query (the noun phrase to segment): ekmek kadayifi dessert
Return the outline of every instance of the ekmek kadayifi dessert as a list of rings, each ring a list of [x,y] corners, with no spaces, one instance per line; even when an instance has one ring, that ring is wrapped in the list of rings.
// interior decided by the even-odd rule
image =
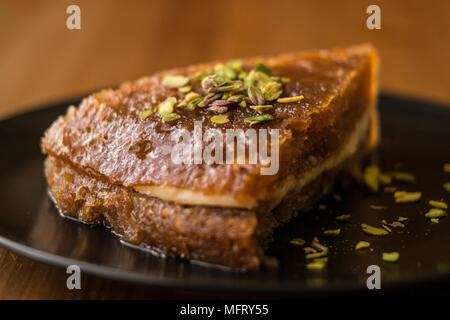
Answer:
[[[104,223],[128,242],[166,254],[234,268],[257,269],[266,259],[263,248],[270,241],[273,231],[280,223],[288,221],[298,210],[311,204],[330,190],[340,174],[360,168],[362,159],[377,144],[378,134],[376,105],[377,85],[377,56],[370,44],[345,48],[305,52],[192,66],[160,73],[123,85],[119,89],[102,91],[85,98],[78,107],[70,107],[65,115],[56,120],[46,132],[42,140],[42,150],[48,156],[45,162],[45,173],[51,196],[62,213],[87,222]],[[173,151],[177,143],[171,135],[178,130],[192,133],[199,122],[203,131],[214,129],[225,137],[226,131],[255,129],[256,134],[278,132],[277,155],[268,161],[223,163],[173,161]],[[272,166],[276,160],[276,173],[263,175],[260,170]],[[262,144],[249,139],[244,146],[249,147]],[[267,139],[269,154],[274,141]]]

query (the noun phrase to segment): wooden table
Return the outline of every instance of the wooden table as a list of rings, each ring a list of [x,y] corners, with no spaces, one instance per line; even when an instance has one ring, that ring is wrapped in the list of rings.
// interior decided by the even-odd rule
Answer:
[[[366,25],[368,1],[244,1],[135,1],[31,1],[3,0],[0,4],[0,118],[31,109],[35,106],[88,92],[103,87],[114,86],[123,81],[164,69],[204,61],[256,55],[267,55],[310,48],[330,47],[370,41],[379,49],[381,58],[381,85],[383,90],[405,95],[437,101],[446,104],[450,103],[450,66],[448,53],[450,49],[450,1],[373,1],[381,7],[381,30],[367,30]],[[0,298],[151,298],[216,297],[210,294],[164,290],[112,281],[93,276],[83,277],[82,291],[71,291],[66,288],[66,276],[65,270],[27,259],[0,247]],[[81,30],[66,30],[66,7],[75,3],[81,7]]]

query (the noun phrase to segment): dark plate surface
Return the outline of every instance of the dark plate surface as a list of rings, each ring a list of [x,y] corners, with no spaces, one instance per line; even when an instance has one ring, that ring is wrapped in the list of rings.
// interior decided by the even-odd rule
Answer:
[[[397,184],[401,190],[421,191],[423,195],[420,203],[394,204],[392,193],[382,192],[374,195],[359,186],[335,191],[343,197],[340,202],[330,197],[323,200],[328,209],[322,211],[314,210],[300,215],[290,223],[278,229],[268,252],[279,260],[280,268],[251,273],[233,273],[172,258],[163,258],[122,244],[117,237],[102,227],[93,227],[61,217],[48,198],[43,173],[43,157],[40,153],[39,142],[43,132],[73,101],[25,114],[0,122],[0,175],[0,244],[32,258],[63,266],[76,263],[84,271],[118,279],[168,287],[234,291],[238,292],[299,293],[327,291],[339,292],[351,289],[365,288],[367,266],[375,264],[381,267],[384,288],[391,286],[407,286],[430,281],[448,281],[450,277],[450,218],[444,218],[437,224],[428,223],[424,216],[430,199],[450,201],[450,194],[445,192],[442,186],[445,181],[450,181],[450,174],[443,172],[443,164],[450,161],[450,109],[423,102],[382,95],[379,103],[381,116],[382,140],[378,153],[381,168],[386,171],[398,169],[414,173],[417,178],[414,184]],[[316,235],[321,236],[323,230],[339,228],[343,231],[335,240],[321,242],[331,247],[328,267],[321,271],[306,271],[303,248],[289,244],[290,238],[299,237],[309,241]],[[367,236],[361,231],[360,223],[379,225],[382,219],[392,222],[401,215],[409,218],[404,229],[396,228],[386,237]],[[400,251],[400,261],[396,264],[383,264],[381,254],[387,251]],[[360,240],[370,241],[373,250],[354,251],[354,245]],[[352,214],[350,223],[339,223],[333,217],[344,213]],[[385,210],[371,210],[370,205],[388,206]]]

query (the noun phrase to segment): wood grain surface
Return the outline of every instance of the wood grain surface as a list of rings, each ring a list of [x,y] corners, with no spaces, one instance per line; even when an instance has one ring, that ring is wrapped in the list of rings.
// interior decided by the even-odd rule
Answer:
[[[204,1],[199,0],[185,1],[78,1],[74,0],[46,1],[0,0],[0,119],[50,102],[80,95],[100,88],[114,86],[125,80],[131,80],[163,69],[210,60],[273,54],[312,48],[324,48],[371,41],[378,49],[381,57],[381,85],[383,90],[409,96],[450,104],[450,65],[449,61],[450,43],[450,1],[435,0],[407,1],[299,1],[254,1],[250,0]],[[0,248],[0,299],[137,298],[177,298],[216,297],[211,294],[165,290],[112,281],[93,276],[83,276],[82,290],[68,290],[65,285],[67,276],[65,270],[37,262]],[[81,7],[81,30],[67,30],[66,25],[66,7],[75,3]],[[381,30],[367,30],[366,25],[366,7],[375,3],[381,7]]]

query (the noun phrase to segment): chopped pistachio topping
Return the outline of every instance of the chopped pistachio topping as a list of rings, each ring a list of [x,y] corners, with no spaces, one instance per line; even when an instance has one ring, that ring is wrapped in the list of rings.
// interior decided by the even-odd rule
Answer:
[[[274,107],[271,105],[253,105],[251,106],[250,107],[250,108],[255,110],[259,113],[261,114],[262,113],[266,110],[272,109]]]
[[[392,263],[396,263],[399,259],[400,256],[398,252],[385,252],[382,254],[382,258],[384,262]]]
[[[431,223],[435,224],[439,223],[440,219],[439,221],[439,218],[431,218],[430,221]]]
[[[398,216],[398,221],[401,222],[405,222],[409,219],[406,217],[404,217],[400,216],[399,218]]]
[[[143,111],[139,113],[139,115],[142,120],[144,120],[149,117],[153,114],[153,110],[152,109],[148,109]]]
[[[212,116],[210,119],[211,122],[218,124],[224,124],[229,122],[228,115],[215,115],[217,116]]]
[[[245,118],[244,121],[246,122],[260,124],[258,123],[263,123],[272,120],[273,118],[272,116],[268,114],[263,114],[265,115],[262,115],[250,117]]]
[[[165,122],[171,122],[179,119],[180,117],[181,116],[175,113],[170,113],[168,114],[167,114],[162,117],[162,121]]]
[[[336,216],[335,219],[339,221],[349,221],[351,216],[350,214],[341,214],[343,215]]]
[[[415,177],[413,174],[404,172],[393,172],[392,175],[393,179],[403,182],[411,183],[415,182]]]
[[[291,81],[292,80],[288,77],[282,77],[281,79],[283,83],[290,83]]]
[[[383,185],[388,185],[392,183],[392,177],[390,175],[383,173],[381,173],[379,177],[379,182]]]
[[[271,81],[271,82],[266,83],[262,89],[262,93],[267,101],[272,101],[277,99],[281,96],[282,92],[282,85],[279,83],[275,81]]]
[[[450,163],[445,163],[444,166],[444,172],[450,173]]]
[[[177,75],[167,75],[163,80],[163,84],[168,87],[174,87],[176,88],[184,86],[188,84],[190,80],[188,77],[181,76]]]
[[[314,237],[314,238],[311,244],[315,249],[322,251],[328,251],[328,248],[320,243],[317,237]]]
[[[395,202],[398,203],[402,203],[415,202],[419,200],[420,200],[422,194],[420,193],[422,192],[412,192],[400,191],[396,191],[394,194]]]
[[[326,261],[314,261],[307,264],[306,267],[309,270],[321,270],[325,268],[326,266]]]
[[[433,218],[441,218],[446,216],[447,215],[446,211],[445,211],[441,209],[435,208],[431,208],[425,215],[425,217],[430,219]]]
[[[388,235],[389,233],[389,232],[382,228],[375,227],[365,224],[361,224],[362,230],[366,233],[371,235],[380,236]]]
[[[370,243],[366,241],[359,241],[355,246],[355,250],[359,250],[370,247]]]
[[[159,114],[162,116],[172,113],[174,109],[174,106],[177,101],[178,100],[174,97],[170,97],[158,105],[157,109]]]
[[[376,165],[370,165],[365,168],[364,173],[364,181],[366,185],[371,191],[376,192],[379,190],[379,184],[380,170],[378,166]]]
[[[325,230],[323,233],[325,237],[330,238],[334,238],[338,236],[340,234],[341,230],[339,229],[336,229],[332,230]]]
[[[430,206],[437,208],[444,209],[444,210],[448,208],[448,205],[444,202],[440,201],[430,200],[429,203]]]
[[[193,100],[199,98],[199,94],[195,92],[189,92],[185,97],[185,101],[187,101],[188,102]]]
[[[443,187],[446,192],[450,192],[450,182],[445,182],[443,185]]]
[[[289,103],[296,102],[300,101],[304,99],[304,96],[302,95],[293,97],[278,98],[277,101],[279,103]]]
[[[260,62],[256,62],[256,70],[265,74],[269,76],[273,75],[272,74],[271,70],[266,66],[262,63]]]
[[[207,72],[200,72],[196,73],[193,77],[195,80],[200,81],[201,81],[209,75]]]
[[[328,250],[324,250],[319,252],[313,253],[311,253],[306,255],[306,259],[310,260],[313,259],[320,258],[326,256],[328,254]]]
[[[193,110],[197,107],[199,103],[203,101],[203,98],[196,98],[190,101],[189,102],[186,106],[185,109],[189,110]]]
[[[302,246],[306,243],[306,241],[300,238],[293,238],[295,239],[291,239],[290,242],[292,244]]]
[[[182,86],[184,87],[180,87],[178,90],[179,92],[187,94],[185,93],[187,93],[191,91],[191,86]]]

